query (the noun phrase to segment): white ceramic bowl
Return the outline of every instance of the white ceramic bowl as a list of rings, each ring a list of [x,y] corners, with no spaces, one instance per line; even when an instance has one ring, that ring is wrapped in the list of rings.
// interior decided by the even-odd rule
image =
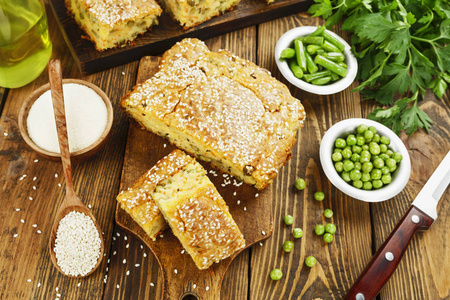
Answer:
[[[296,78],[291,71],[286,60],[280,58],[281,51],[292,46],[294,39],[303,36],[305,36],[315,31],[318,28],[314,26],[302,26],[290,30],[283,34],[278,41],[275,48],[275,59],[278,68],[284,77],[293,85],[305,91],[316,94],[325,95],[333,94],[341,91],[347,88],[354,80],[356,76],[358,67],[357,61],[353,54],[352,54],[350,45],[338,35],[333,32],[327,30],[329,33],[345,45],[344,53],[346,57],[346,63],[348,67],[347,76],[331,84],[327,85],[319,86],[311,84],[301,79]]]
[[[368,202],[380,202],[394,197],[405,187],[409,179],[411,170],[411,166],[409,154],[405,146],[399,137],[391,130],[385,126],[377,122],[371,120],[359,118],[354,118],[341,121],[332,126],[325,134],[320,145],[320,159],[322,167],[326,175],[333,185],[346,194],[356,199]],[[335,169],[331,156],[333,152],[335,140],[340,137],[344,138],[349,134],[355,132],[356,128],[359,124],[364,124],[368,126],[375,126],[380,136],[387,136],[390,140],[389,148],[395,152],[399,152],[403,157],[397,168],[392,174],[392,182],[379,189],[369,190],[358,189],[343,180]]]

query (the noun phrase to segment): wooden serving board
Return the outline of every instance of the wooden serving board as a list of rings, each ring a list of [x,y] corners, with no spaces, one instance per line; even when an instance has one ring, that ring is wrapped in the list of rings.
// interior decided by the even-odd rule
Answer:
[[[170,230],[164,231],[161,236],[154,242],[150,239],[137,223],[123,210],[117,205],[115,217],[117,224],[135,235],[148,245],[158,261],[163,279],[163,289],[162,298],[166,300],[173,299],[182,299],[189,294],[202,300],[211,299],[220,299],[221,282],[228,267],[233,259],[237,254],[217,264],[213,264],[208,270],[198,270],[188,253],[181,254],[183,247]],[[208,172],[208,176],[214,184],[219,192],[225,200],[233,217],[244,236],[247,247],[265,239],[271,235],[273,230],[272,203],[272,192],[270,186],[261,192],[250,186],[244,184],[237,186],[232,183],[239,182],[201,162]],[[142,129],[136,122],[131,121],[128,136],[121,181],[121,190],[128,188],[143,174],[165,156],[175,149],[164,139],[152,133]],[[139,83],[149,78],[155,73],[160,57],[143,57],[140,62],[137,81]],[[209,172],[213,170],[216,176]]]
[[[146,55],[157,55],[161,54],[175,43],[187,37],[195,37],[203,40],[235,30],[264,22],[295,13],[306,10],[313,1],[309,0],[277,0],[273,3],[267,5],[265,0],[242,0],[233,11],[227,12],[206,22],[188,30],[183,30],[179,24],[172,20],[168,14],[164,13],[159,18],[159,24],[150,31],[140,36],[134,41],[134,45],[129,45],[115,49],[111,49],[101,52],[95,50],[93,43],[83,38],[86,34],[80,29],[72,18],[68,16],[63,0],[49,0],[51,6],[63,35],[81,72],[85,74],[93,73],[136,60]]]

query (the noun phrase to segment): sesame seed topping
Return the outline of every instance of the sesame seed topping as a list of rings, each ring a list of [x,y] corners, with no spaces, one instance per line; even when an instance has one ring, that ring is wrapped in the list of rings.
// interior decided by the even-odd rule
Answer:
[[[31,279],[27,279],[27,282],[31,282]]]
[[[208,291],[209,290],[209,286],[206,286],[205,290]]]
[[[151,281],[150,286],[154,287],[154,283],[152,282]]]
[[[178,270],[176,269],[174,269],[174,273],[177,274],[178,274]]]
[[[126,259],[123,259],[123,264],[126,264]]]
[[[140,264],[135,264],[135,267],[140,267]]]

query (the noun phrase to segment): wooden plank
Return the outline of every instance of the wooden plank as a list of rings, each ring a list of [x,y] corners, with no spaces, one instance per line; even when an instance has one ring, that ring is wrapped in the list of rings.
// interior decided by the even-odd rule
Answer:
[[[126,46],[101,52],[95,50],[91,42],[81,37],[85,34],[67,14],[64,1],[56,0],[50,0],[54,13],[58,19],[58,23],[81,71],[88,74],[103,70],[138,59],[146,55],[156,55],[161,54],[175,43],[186,37],[196,37],[203,40],[232,31],[307,9],[312,2],[311,0],[278,0],[268,6],[265,0],[242,0],[235,9],[189,30],[184,30],[164,12],[161,16],[159,25],[136,39],[133,46]]]
[[[7,132],[9,136],[3,136],[0,140],[0,188],[2,192],[2,204],[0,208],[1,231],[0,262],[0,299],[57,299],[57,293],[66,299],[100,299],[103,293],[103,280],[108,262],[104,259],[99,269],[87,278],[81,279],[74,279],[61,275],[52,265],[48,251],[48,241],[53,219],[64,195],[64,182],[61,163],[44,160],[34,152],[27,148],[19,133],[17,119],[20,108],[27,96],[36,88],[48,82],[47,70],[36,80],[22,88],[10,90],[0,121],[0,132]],[[118,191],[120,175],[123,159],[128,122],[118,109],[118,102],[125,92],[131,88],[131,81],[138,64],[133,63],[113,69],[109,72],[83,78],[94,83],[104,90],[114,105],[115,120],[109,141],[97,156],[88,161],[74,165],[73,170],[74,183],[77,193],[84,203],[92,205],[92,210],[105,234],[106,254],[110,251],[115,203],[114,198]],[[81,78],[73,60],[60,34],[54,19],[49,15],[50,35],[54,44],[53,57],[62,59],[64,77]]]
[[[319,147],[322,136],[331,125],[343,119],[362,116],[359,94],[349,92],[355,86],[355,82],[351,87],[338,94],[327,96],[317,96],[288,85],[294,96],[302,100],[307,116],[304,127],[299,130],[298,137],[291,160],[284,166],[276,179],[273,189],[274,198],[273,207],[275,228],[272,237],[266,241],[262,247],[257,246],[253,248],[251,259],[251,278],[249,299],[342,299],[371,256],[371,227],[369,205],[344,195],[328,181],[321,168],[319,158]],[[277,40],[283,33],[292,28],[303,25],[318,25],[321,21],[317,18],[310,18],[305,14],[297,14],[260,25],[258,35],[258,64],[273,72],[274,76],[287,83],[276,68],[273,52]],[[333,242],[328,245],[319,237],[314,234],[315,224],[331,222],[337,225],[337,232]],[[284,274],[283,279],[276,282],[269,279],[269,273],[274,268],[280,268]],[[292,184],[298,176],[306,179],[306,188],[302,191],[296,191]],[[281,246],[286,239],[294,241],[294,250],[290,253],[284,253]],[[293,240],[291,231],[295,227],[301,227],[305,234],[300,240]],[[305,267],[304,260],[310,255],[316,256],[318,263],[312,268]],[[293,215],[295,220],[293,225],[288,227],[283,223],[283,217],[287,214]],[[321,202],[314,201],[313,194],[319,190],[324,191],[326,198]],[[334,215],[331,220],[325,220],[322,214],[325,208],[332,208]]]
[[[420,232],[414,236],[408,249],[394,274],[380,293],[380,299],[395,299],[399,300],[422,299],[450,299],[450,283],[448,279],[450,275],[450,252],[448,248],[450,241],[450,229],[448,222],[450,215],[450,191],[447,190],[440,201],[438,208],[438,218],[428,231]],[[401,137],[410,155],[412,168],[409,181],[405,188],[399,195],[388,201],[372,205],[374,236],[375,248],[378,249],[391,232],[395,226],[408,209],[411,203],[444,157],[450,149],[449,131],[450,127],[450,92],[448,89],[442,100],[438,100],[431,92],[427,93],[425,101],[419,102],[420,107],[430,116],[434,123],[428,135],[424,130],[420,130],[409,137],[403,133]],[[365,108],[365,112],[369,113],[375,105],[370,101]]]
[[[246,299],[248,287],[248,252],[244,251],[231,266],[229,271],[232,275],[225,278],[223,285],[227,287],[221,291],[220,287],[221,279],[231,260],[227,260],[213,266],[206,271],[200,271],[194,266],[191,258],[187,254],[181,255],[182,247],[169,231],[163,232],[163,238],[159,238],[156,242],[152,242],[134,221],[122,210],[118,207],[116,217],[117,223],[127,228],[143,240],[143,251],[148,251],[146,245],[148,245],[156,257],[143,258],[142,250],[131,249],[132,243],[127,249],[123,237],[123,231],[117,239],[118,243],[117,257],[111,257],[111,269],[115,273],[124,274],[130,268],[130,275],[124,279],[122,275],[109,279],[105,292],[104,299],[118,299],[130,295],[134,295],[139,298],[143,297],[171,299],[180,298],[182,291],[191,292],[203,299],[218,299],[221,293],[223,299]],[[222,187],[224,180],[221,175],[217,177],[209,176],[230,207],[230,211],[244,235],[248,244],[261,240],[270,235],[271,227],[270,208],[271,198],[271,192],[270,188],[258,193],[254,188],[244,185],[240,187],[230,186]],[[127,188],[159,159],[171,152],[174,148],[166,141],[142,129],[133,121],[129,133],[123,171],[121,189]],[[206,42],[211,51],[226,48],[243,57],[251,60],[255,58],[256,49],[254,40],[255,28],[247,28],[219,38],[212,39]],[[156,58],[146,57],[141,60],[137,82],[141,82],[150,77],[158,62]],[[259,213],[267,216],[258,222],[247,222],[248,214]],[[145,269],[139,269],[132,267],[136,263],[140,265],[147,264]],[[159,261],[162,266],[163,272],[158,272],[157,267]],[[163,296],[160,291],[163,285],[166,290]],[[211,169],[210,165],[204,164],[207,170]],[[260,194],[257,199],[250,199],[255,197],[255,193]],[[179,288],[174,296],[174,286]],[[249,43],[242,43],[242,40],[253,41]],[[126,233],[128,242],[131,234]],[[265,230],[265,236],[260,232]],[[142,284],[136,285],[137,280]],[[239,198],[242,202],[238,205]],[[173,273],[176,267],[177,273]],[[130,240],[136,241],[134,237]],[[120,286],[119,291],[116,284]],[[236,191],[237,195],[232,194]]]

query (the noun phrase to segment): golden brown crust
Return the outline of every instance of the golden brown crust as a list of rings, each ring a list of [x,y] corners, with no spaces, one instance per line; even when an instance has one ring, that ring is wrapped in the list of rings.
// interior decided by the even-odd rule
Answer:
[[[292,97],[286,86],[272,77],[269,72],[246,60],[240,58],[227,51],[212,52],[208,50],[204,43],[196,39],[185,39],[167,51],[163,56],[157,73],[150,79],[134,88],[133,92],[122,99],[121,106],[128,113],[149,130],[167,138],[178,147],[203,160],[209,161],[223,171],[231,174],[259,189],[266,187],[273,179],[283,164],[289,159],[297,130],[302,126],[305,115],[304,108],[298,100]]]

